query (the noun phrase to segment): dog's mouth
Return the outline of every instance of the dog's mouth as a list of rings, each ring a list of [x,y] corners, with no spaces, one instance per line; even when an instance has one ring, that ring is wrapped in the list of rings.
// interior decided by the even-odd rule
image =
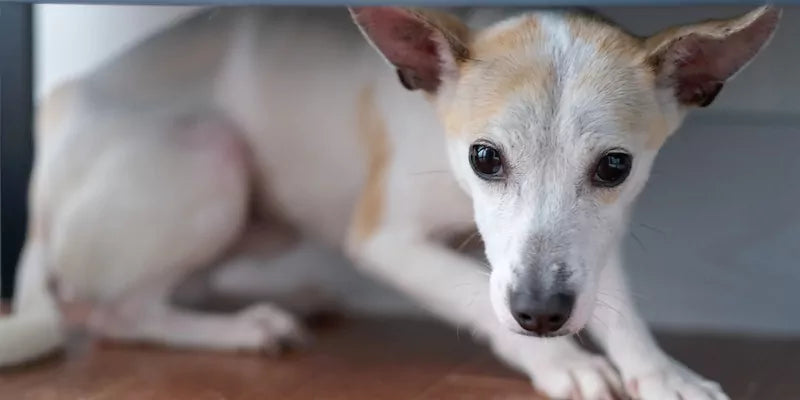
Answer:
[[[553,332],[538,333],[530,331],[523,329],[514,329],[514,332],[522,335],[527,336],[539,338],[555,338],[569,336],[573,335],[579,331],[574,332],[567,329],[563,329]]]

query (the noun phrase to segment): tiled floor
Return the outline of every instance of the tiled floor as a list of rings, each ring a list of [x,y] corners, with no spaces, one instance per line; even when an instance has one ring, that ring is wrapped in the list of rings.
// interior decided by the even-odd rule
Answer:
[[[426,320],[373,320],[342,321],[320,331],[309,349],[289,354],[278,360],[251,355],[231,355],[174,351],[91,342],[78,334],[64,355],[22,368],[0,371],[0,400],[161,400],[190,399],[194,400],[337,399],[537,399],[526,379],[500,365],[485,348],[475,345],[468,335]],[[669,351],[701,372],[722,382],[735,400],[800,400],[800,341],[775,341],[728,338],[662,336],[662,342]]]

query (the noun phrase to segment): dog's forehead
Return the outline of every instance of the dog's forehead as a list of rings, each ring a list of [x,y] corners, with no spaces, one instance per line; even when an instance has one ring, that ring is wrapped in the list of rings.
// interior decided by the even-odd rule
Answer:
[[[462,66],[460,78],[451,101],[445,111],[444,120],[449,134],[473,136],[484,134],[491,123],[510,123],[547,125],[552,131],[561,134],[571,132],[576,134],[601,127],[591,125],[639,124],[637,115],[643,111],[641,105],[650,105],[645,97],[652,95],[652,74],[643,66],[641,41],[605,21],[583,15],[546,12],[518,16],[493,25],[477,34],[471,44],[472,59]],[[625,127],[626,131],[635,131],[637,127]],[[555,124],[571,126],[551,126]]]

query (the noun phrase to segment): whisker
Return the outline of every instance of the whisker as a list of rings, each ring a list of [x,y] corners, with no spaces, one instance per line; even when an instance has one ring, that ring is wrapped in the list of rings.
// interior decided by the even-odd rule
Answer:
[[[488,264],[488,263],[481,261],[480,262],[478,259],[477,264],[484,269],[486,270],[481,272],[490,273],[492,270],[491,265]]]
[[[597,292],[597,299],[599,302],[603,298],[609,299],[613,303],[618,304],[627,302],[628,300],[620,295],[615,295],[611,293]],[[647,300],[642,296],[638,296],[634,294],[628,294],[632,297],[641,300]],[[604,300],[603,302],[607,304]]]
[[[621,313],[614,307],[608,303],[603,301],[599,299],[597,299],[597,303],[601,306],[613,311],[619,315],[621,315]]]
[[[456,251],[461,251],[471,242],[479,235],[479,231],[475,229],[475,232],[474,232],[467,237],[456,249]]]
[[[624,287],[615,287],[605,288],[611,290],[612,290],[618,293],[624,294],[625,293],[640,295],[642,295],[641,293],[637,292],[634,290],[632,290],[626,286]]]
[[[627,318],[621,311],[607,303],[599,299],[597,299],[597,304],[610,310],[617,314],[618,318],[622,320],[626,320],[627,322]]]
[[[666,234],[666,232],[665,231],[651,225],[643,223],[638,223],[639,226],[643,227],[655,232],[662,234]]]
[[[621,301],[625,300],[625,298],[620,296],[619,295],[625,294],[635,298],[643,300],[648,300],[644,294],[627,289],[611,289],[616,291],[618,295],[619,296],[614,296],[610,293],[605,291],[600,291],[597,293],[607,295],[611,297]]]
[[[581,331],[577,331],[575,335],[581,345],[585,347],[586,346],[584,341],[581,335]]]
[[[644,245],[640,238],[632,231],[628,232],[639,245],[644,252],[648,251],[647,250]]]
[[[613,300],[622,302],[625,299],[621,296],[621,292],[615,295],[611,293],[607,293],[602,291],[598,291],[598,297],[603,296],[604,296]]]
[[[602,325],[605,330],[608,331],[610,330],[608,324],[603,321],[598,317],[596,315],[592,315],[592,320]]]

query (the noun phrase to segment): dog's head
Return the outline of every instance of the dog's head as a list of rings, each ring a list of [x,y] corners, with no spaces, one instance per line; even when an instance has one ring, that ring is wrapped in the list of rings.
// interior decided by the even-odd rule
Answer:
[[[648,38],[637,38],[596,17],[580,14],[545,12],[521,15],[474,33],[452,15],[428,11],[390,7],[369,7],[350,10],[367,38],[396,69],[402,84],[410,90],[422,90],[436,109],[446,133],[450,163],[457,178],[473,199],[475,220],[486,246],[486,253],[491,266],[491,301],[501,322],[517,332],[540,335],[559,335],[575,332],[585,325],[595,304],[599,273],[620,243],[633,200],[643,188],[657,152],[667,137],[677,129],[689,108],[709,106],[726,81],[747,64],[770,39],[781,15],[778,9],[764,6],[738,18],[671,29]]]

